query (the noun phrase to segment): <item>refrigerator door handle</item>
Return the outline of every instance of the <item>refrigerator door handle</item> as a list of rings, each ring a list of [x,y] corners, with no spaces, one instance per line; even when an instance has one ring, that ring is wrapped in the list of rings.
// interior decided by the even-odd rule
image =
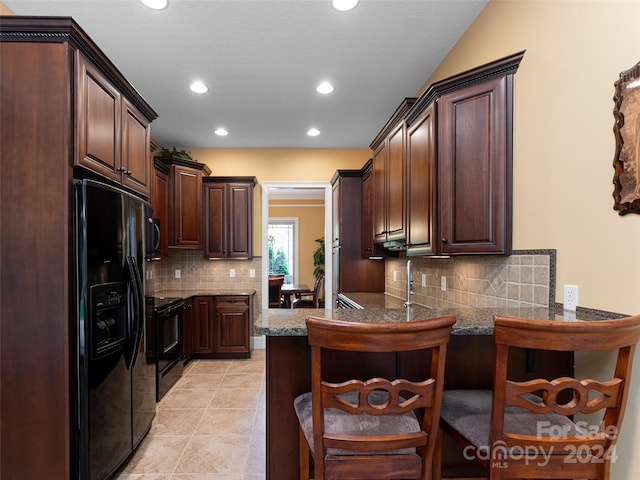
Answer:
[[[142,299],[142,280],[135,263],[135,259],[131,256],[127,256],[126,261],[130,276],[133,293],[133,317],[130,322],[129,326],[130,330],[131,346],[131,352],[129,352],[127,364],[128,368],[132,368],[136,361],[139,348],[140,337],[140,330],[141,322],[144,317],[144,305]]]

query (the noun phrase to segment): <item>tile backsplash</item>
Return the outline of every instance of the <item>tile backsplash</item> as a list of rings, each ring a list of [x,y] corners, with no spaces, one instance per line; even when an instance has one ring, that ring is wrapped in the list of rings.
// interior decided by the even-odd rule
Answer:
[[[496,256],[462,256],[447,258],[407,257],[402,254],[397,258],[387,259],[385,270],[385,289],[388,294],[401,298],[406,298],[406,271],[407,260],[411,258],[414,286],[414,294],[411,302],[436,308],[472,307],[519,307],[534,306],[553,307],[555,300],[555,250],[518,250],[508,257]],[[446,277],[446,292],[441,289],[443,276]],[[422,287],[424,274],[426,286]]]
[[[237,289],[241,291],[255,290],[254,308],[258,308],[261,304],[261,288],[262,260],[260,256],[247,260],[210,260],[204,257],[202,250],[181,249],[171,248],[167,256],[158,261],[148,262],[147,287],[150,293],[166,290],[208,291],[226,289]],[[180,278],[176,278],[175,271],[180,269]],[[234,270],[235,276],[230,276],[230,270]],[[251,270],[254,270],[255,277],[251,277]]]
[[[505,307],[534,306],[553,307],[555,300],[555,273],[556,251],[552,249],[539,250],[516,250],[510,257],[494,256],[459,256],[446,259],[422,257],[411,257],[414,285],[413,303],[437,308],[466,307]],[[262,260],[260,256],[249,260],[207,260],[201,250],[171,249],[168,256],[148,264],[147,286],[151,293],[163,290],[209,291],[222,289],[255,290],[254,309],[259,312],[261,304],[261,286]],[[385,259],[385,293],[401,298],[406,297],[406,267],[408,257],[401,253],[399,257]],[[441,291],[441,278],[446,276],[446,291]],[[180,278],[175,278],[175,270],[180,270]],[[425,275],[426,287],[422,286],[422,275]],[[235,272],[235,277],[229,276],[232,268]],[[251,270],[255,270],[255,277],[250,276]]]

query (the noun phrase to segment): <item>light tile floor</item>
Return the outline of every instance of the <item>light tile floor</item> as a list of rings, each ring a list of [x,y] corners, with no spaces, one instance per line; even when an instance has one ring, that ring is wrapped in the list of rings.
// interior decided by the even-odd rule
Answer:
[[[149,433],[129,461],[114,478],[118,480],[264,480],[266,468],[265,377],[265,350],[254,350],[250,359],[238,360],[193,360],[186,367],[182,377],[157,405],[156,415]]]

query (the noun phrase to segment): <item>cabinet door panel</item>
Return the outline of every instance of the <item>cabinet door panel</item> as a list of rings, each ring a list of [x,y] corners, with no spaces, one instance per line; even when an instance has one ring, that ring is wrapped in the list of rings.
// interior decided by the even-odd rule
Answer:
[[[233,258],[248,258],[252,256],[252,196],[253,185],[231,183],[228,186],[229,202],[228,230],[228,257]]]
[[[98,70],[82,57],[80,57],[79,64],[78,93],[78,163],[114,180],[120,181],[121,175],[119,169],[121,165],[121,97],[119,92]]]
[[[397,240],[404,239],[406,235],[405,228],[405,170],[404,151],[405,147],[404,136],[404,125],[402,124],[397,129],[389,138],[388,149],[388,217],[387,240]]]
[[[151,172],[151,165],[148,145],[150,141],[149,123],[141,113],[127,101],[124,101],[123,118],[123,147],[122,156],[123,178],[123,184],[145,195],[149,195],[150,190]]]
[[[407,181],[408,185],[407,198],[407,255],[418,254],[422,255],[434,253],[434,240],[437,228],[435,215],[437,211],[436,190],[436,166],[437,162],[436,151],[434,106],[432,103],[415,121],[409,128],[407,134]]]
[[[175,246],[182,246],[197,247],[202,245],[202,197],[201,174],[193,169],[179,166],[176,166],[173,172],[174,176],[174,208]]]
[[[204,201],[205,209],[205,229],[206,247],[205,255],[211,258],[225,258],[227,249],[226,240],[225,215],[226,207],[226,189],[225,184],[206,183],[204,190],[205,197]]]
[[[373,211],[373,224],[374,240],[377,242],[384,242],[386,239],[387,227],[387,203],[386,199],[387,195],[387,150],[386,143],[383,143],[379,149],[374,153],[373,164],[373,175],[374,189],[373,202],[374,206]]]
[[[249,351],[248,338],[249,340],[248,319],[248,306],[242,311],[233,311],[223,308],[217,309],[215,343],[215,353],[245,353]]]
[[[213,310],[213,302],[211,297],[196,297],[193,301],[194,308],[193,317],[193,353],[214,353]]]
[[[442,190],[442,253],[510,253],[510,238],[507,232],[510,228],[510,206],[509,161],[507,153],[507,79],[501,76],[443,96],[440,105],[439,120],[441,128],[440,151],[441,165],[440,174]]]
[[[221,296],[216,298],[216,316],[214,342],[214,352],[217,354],[246,354],[250,353],[250,333],[249,329],[250,325],[250,318],[249,297],[243,296]]]

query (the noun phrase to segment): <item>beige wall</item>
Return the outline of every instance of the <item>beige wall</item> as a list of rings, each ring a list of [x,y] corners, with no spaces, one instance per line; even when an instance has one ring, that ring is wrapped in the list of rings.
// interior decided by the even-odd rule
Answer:
[[[191,148],[190,152],[194,159],[206,164],[210,167],[214,176],[257,176],[258,184],[254,191],[254,225],[253,234],[254,255],[261,255],[262,246],[261,231],[262,219],[261,210],[262,182],[269,181],[285,182],[330,181],[337,169],[360,169],[372,155],[369,148],[355,149],[233,149]],[[378,132],[371,132],[372,140]],[[175,146],[179,149],[187,147]]]
[[[15,13],[7,6],[1,1],[0,2],[0,15],[15,15]]]
[[[272,202],[269,209],[269,217],[294,217],[298,218],[299,236],[299,258],[298,262],[299,270],[298,282],[309,286],[312,289],[316,278],[313,275],[314,268],[313,259],[313,253],[319,244],[314,241],[324,235],[324,201],[290,201]],[[289,205],[290,206],[277,206],[278,203]]]
[[[492,0],[442,63],[427,84],[500,57],[527,49],[516,77],[514,152],[514,249],[557,248],[557,301],[563,302],[563,283],[579,284],[579,306],[631,314],[640,313],[640,214],[621,217],[613,210],[612,185],[615,144],[613,133],[614,83],[622,70],[627,70],[640,61],[640,1],[504,1]],[[640,407],[636,400],[640,392],[640,368],[636,368],[632,383],[629,406],[617,447],[618,459],[613,465],[611,479],[632,480],[640,469]],[[577,369],[588,376],[595,374],[602,360],[587,356],[577,358]]]

